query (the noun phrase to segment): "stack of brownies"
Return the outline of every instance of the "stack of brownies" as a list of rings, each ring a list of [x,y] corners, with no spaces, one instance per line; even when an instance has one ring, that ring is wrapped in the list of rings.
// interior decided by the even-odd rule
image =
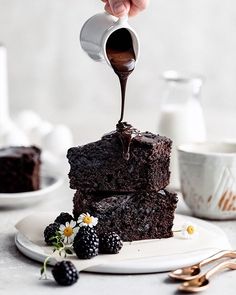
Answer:
[[[172,230],[175,209],[177,202],[176,194],[170,192],[165,189],[169,183],[170,175],[169,166],[172,141],[165,137],[146,132],[136,134],[131,140],[129,150],[129,160],[123,156],[123,146],[118,132],[113,132],[102,137],[101,140],[81,146],[70,148],[67,155],[71,168],[69,174],[71,188],[76,190],[74,197],[74,215],[76,219],[82,213],[89,213],[94,216],[98,217],[99,221],[97,228],[98,233],[114,231],[119,234],[124,241],[130,241],[147,239],[168,238],[173,235]]]

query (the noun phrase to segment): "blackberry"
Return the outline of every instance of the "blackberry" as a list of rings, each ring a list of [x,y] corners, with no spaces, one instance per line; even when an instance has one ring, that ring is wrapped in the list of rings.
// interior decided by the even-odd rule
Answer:
[[[76,283],[79,278],[79,275],[77,270],[73,263],[71,261],[67,261],[65,260],[60,262],[59,262],[54,266],[52,270],[52,274],[56,282],[60,285],[65,286],[69,286],[75,283]]]
[[[65,212],[61,212],[59,216],[58,215],[54,222],[65,225],[66,223],[67,222],[71,222],[69,221],[73,220],[72,214],[71,216],[70,214]]]
[[[99,239],[94,228],[91,228],[87,226],[85,227],[81,227],[74,239],[73,246],[74,250],[76,254],[79,259],[89,259],[93,257],[98,255],[99,243]]]
[[[56,232],[59,230],[60,224],[54,222],[54,223],[49,224],[45,229],[44,232],[44,237],[45,241],[48,245],[52,245],[56,240],[51,238],[56,236]]]
[[[123,245],[123,243],[119,235],[114,232],[108,232],[110,233],[105,233],[99,236],[99,252],[103,254],[117,254],[121,249]]]

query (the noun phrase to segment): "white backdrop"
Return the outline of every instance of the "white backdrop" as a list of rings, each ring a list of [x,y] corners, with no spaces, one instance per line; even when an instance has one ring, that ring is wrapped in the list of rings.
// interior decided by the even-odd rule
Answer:
[[[101,134],[114,128],[119,116],[120,100],[118,82],[116,77],[108,66],[91,61],[83,52],[79,44],[79,32],[82,25],[87,18],[103,9],[102,3],[98,0],[0,0],[0,42],[5,43],[8,49],[11,110],[12,114],[26,108],[36,110],[46,119],[56,122],[63,122],[71,126],[77,139],[78,143],[99,138]],[[126,119],[139,128],[155,131],[161,94],[159,76],[164,70],[171,69],[202,73],[206,78],[206,83],[203,90],[203,101],[207,122],[208,129],[212,138],[223,137],[236,137],[235,119],[236,115],[236,0],[152,0],[149,8],[137,17],[129,21],[139,34],[141,42],[141,56],[135,72],[131,76],[128,86],[127,96]]]

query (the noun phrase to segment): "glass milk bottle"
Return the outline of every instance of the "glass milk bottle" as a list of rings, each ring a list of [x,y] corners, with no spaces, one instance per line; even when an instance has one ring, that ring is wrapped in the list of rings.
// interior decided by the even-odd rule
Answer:
[[[206,140],[206,135],[205,122],[202,107],[200,101],[200,96],[202,84],[202,78],[198,76],[185,76],[173,71],[168,71],[163,74],[164,86],[163,98],[158,127],[158,133],[165,136],[169,137],[173,142],[170,167],[171,173],[170,186],[179,189],[179,182],[178,167],[177,156],[177,148],[180,144],[195,142],[202,142]]]

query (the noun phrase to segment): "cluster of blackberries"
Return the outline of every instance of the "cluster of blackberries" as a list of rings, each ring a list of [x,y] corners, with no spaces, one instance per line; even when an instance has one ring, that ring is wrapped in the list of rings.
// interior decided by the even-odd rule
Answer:
[[[77,234],[74,239],[73,246],[76,255],[81,259],[89,259],[95,256],[99,253],[104,254],[117,254],[120,250],[122,248],[123,244],[118,234],[114,232],[105,233],[99,236],[98,236],[94,227],[84,226],[79,229]],[[44,231],[44,237],[45,241],[48,245],[52,245],[57,232],[61,224],[65,224],[75,219],[68,213],[62,212],[55,220],[55,221],[47,226]]]
[[[89,259],[93,257],[98,255],[98,253],[105,254],[117,254],[121,249],[123,245],[123,243],[119,236],[114,232],[107,233],[101,234],[103,235],[98,236],[95,229],[94,228],[86,227],[82,227],[74,238],[73,247],[76,254],[80,259]]]
[[[73,244],[73,248],[75,253],[79,259],[90,259],[100,253],[103,254],[117,254],[122,249],[123,243],[119,235],[114,232],[104,233],[98,237],[95,227],[83,226],[79,230],[74,239]],[[68,261],[63,261],[58,263],[53,267],[52,273],[55,279],[58,284],[66,286],[74,284],[78,280],[79,276],[77,271],[75,267],[72,262]],[[49,224],[45,229],[44,234],[45,242],[49,245],[53,245],[54,239],[61,224],[66,224],[66,222],[70,222],[74,218],[68,213],[63,212],[55,219],[54,223]]]

